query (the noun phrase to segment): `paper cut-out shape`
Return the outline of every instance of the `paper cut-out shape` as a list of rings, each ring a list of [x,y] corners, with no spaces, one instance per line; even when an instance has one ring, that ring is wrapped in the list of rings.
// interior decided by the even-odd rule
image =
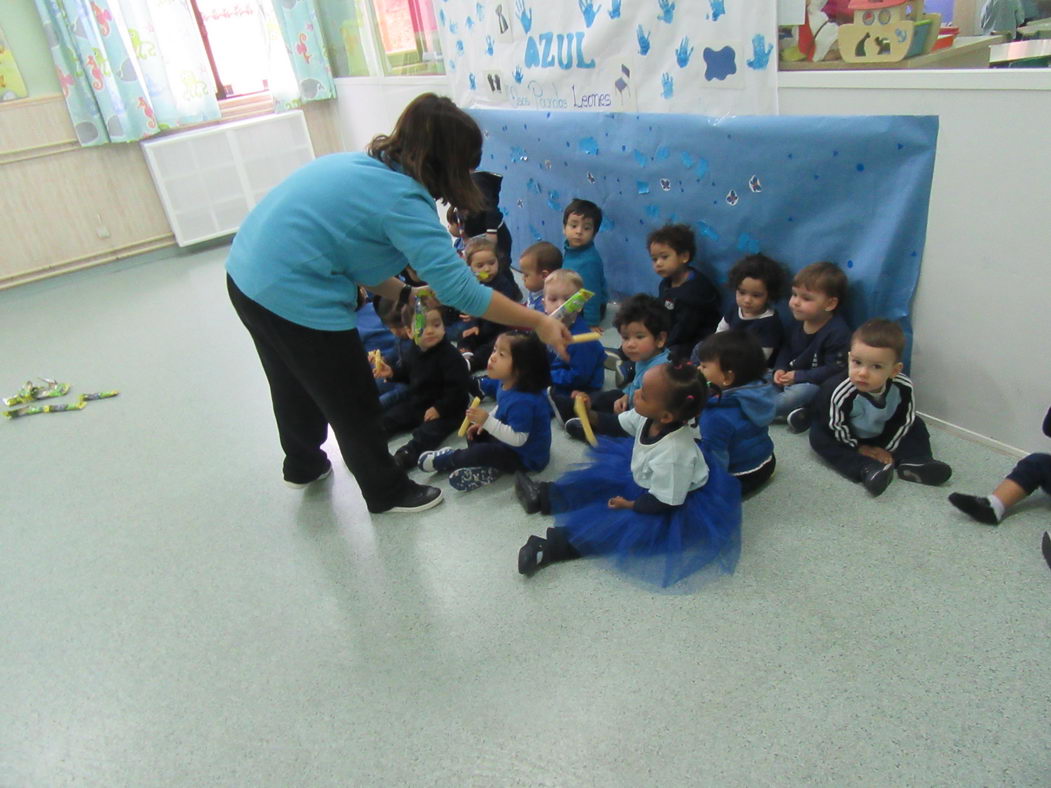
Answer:
[[[731,189],[727,194],[725,200],[730,206],[736,206],[739,200],[739,197],[735,190]]]
[[[756,175],[752,175],[748,183],[750,190],[754,193],[760,193],[762,190],[762,186],[760,181]]]
[[[644,181],[637,181],[636,186],[638,194],[645,195],[650,193],[650,187],[648,182]]]

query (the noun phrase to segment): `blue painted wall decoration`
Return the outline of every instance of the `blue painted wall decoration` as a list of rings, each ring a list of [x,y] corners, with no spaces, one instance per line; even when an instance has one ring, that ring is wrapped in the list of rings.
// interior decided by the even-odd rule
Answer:
[[[776,4],[751,0],[576,0],[443,0],[435,3],[453,98],[460,106],[596,112],[704,113],[712,116],[777,113],[776,72]]]
[[[851,282],[846,314],[854,325],[876,316],[902,320],[906,327],[923,254],[938,125],[937,117],[909,116],[836,117],[774,116],[715,118],[692,115],[550,112],[471,110],[486,136],[481,168],[504,175],[500,204],[519,251],[537,239],[562,244],[562,210],[574,196],[593,200],[605,213],[596,244],[605,261],[609,286],[615,298],[642,291],[656,293],[658,280],[651,268],[645,238],[650,231],[670,221],[691,224],[698,238],[699,268],[716,283],[724,286],[728,269],[744,254],[760,251],[784,263],[792,272],[821,259],[841,264]]]

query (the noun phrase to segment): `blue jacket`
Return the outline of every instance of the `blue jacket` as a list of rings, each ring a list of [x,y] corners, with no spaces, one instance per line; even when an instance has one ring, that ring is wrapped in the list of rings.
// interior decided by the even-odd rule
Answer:
[[[608,300],[603,262],[593,242],[582,247],[572,248],[566,243],[564,244],[563,267],[577,272],[582,277],[584,288],[595,294],[585,305],[583,311],[584,318],[588,326],[599,326],[603,309]]]
[[[774,452],[773,443],[768,433],[768,427],[775,415],[775,392],[767,380],[758,380],[740,387],[726,389],[721,395],[710,398],[700,416],[701,445],[710,451],[731,474],[739,474],[754,470],[764,463]]]
[[[471,315],[481,315],[488,309],[493,291],[481,285],[450,245],[448,232],[439,221],[434,200],[423,185],[407,175],[363,153],[337,153],[318,158],[295,171],[273,189],[249,213],[235,237],[227,261],[227,273],[246,296],[268,310],[296,324],[323,331],[341,331],[356,328],[357,285],[373,285],[395,276],[409,264],[430,284],[441,301]]]
[[[589,392],[601,389],[604,381],[605,349],[600,341],[575,343],[568,346],[569,362],[564,361],[549,349],[550,370],[553,389],[555,393],[570,395],[574,389]],[[585,319],[579,314],[571,329],[573,335],[588,333],[590,328]]]

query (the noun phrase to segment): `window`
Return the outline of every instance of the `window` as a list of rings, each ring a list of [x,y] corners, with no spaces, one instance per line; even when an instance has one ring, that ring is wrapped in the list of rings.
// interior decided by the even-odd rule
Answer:
[[[319,14],[328,52],[335,76],[393,76],[426,74],[440,75],[445,73],[433,0],[327,0],[319,5]]]
[[[267,28],[268,20],[264,18],[259,4],[252,2],[232,2],[228,0],[191,0],[211,64],[217,87],[217,96],[219,100],[268,90],[269,57]]]

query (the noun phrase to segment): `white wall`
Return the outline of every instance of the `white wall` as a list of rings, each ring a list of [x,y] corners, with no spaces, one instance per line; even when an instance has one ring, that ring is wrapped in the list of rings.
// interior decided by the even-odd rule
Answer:
[[[941,117],[926,248],[913,309],[914,344],[911,374],[917,386],[920,410],[938,420],[1023,452],[1048,450],[1039,428],[1051,399],[1051,122],[1051,72],[1045,70],[985,71],[781,73],[781,114],[849,115],[864,114],[932,114]],[[350,149],[359,149],[376,133],[389,131],[404,104],[426,89],[445,94],[441,77],[422,85],[406,84],[393,90],[388,81],[337,79],[345,137]]]
[[[920,410],[941,420],[1024,451],[1048,451],[1039,427],[1051,401],[1051,119],[1051,73],[1044,69],[987,72],[939,71],[905,73],[841,72],[837,74],[781,73],[780,92],[781,114],[932,114],[941,117],[926,248],[913,307],[914,347],[912,369]]]

